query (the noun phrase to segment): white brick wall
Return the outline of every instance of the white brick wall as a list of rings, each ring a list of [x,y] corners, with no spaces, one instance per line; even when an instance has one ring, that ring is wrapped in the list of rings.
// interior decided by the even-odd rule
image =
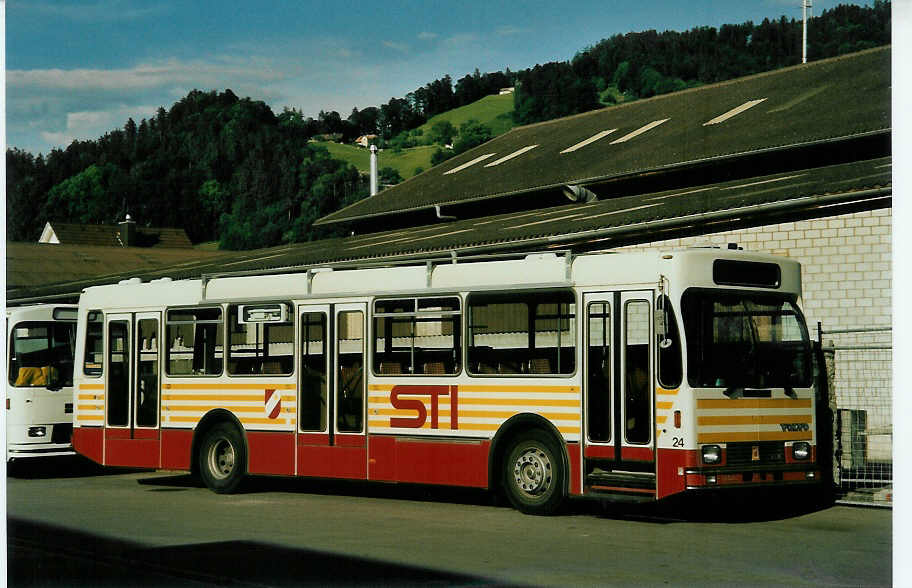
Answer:
[[[892,326],[892,282],[892,208],[804,221],[792,222],[662,241],[624,248],[630,250],[737,244],[746,250],[791,257],[802,263],[803,305],[811,336],[816,340],[818,320],[822,323],[824,331]],[[876,447],[867,446],[866,459],[877,462],[890,461],[892,417],[892,352],[884,351],[836,351],[836,399],[839,408],[864,409],[867,414],[868,435],[879,442]],[[891,345],[892,333],[886,332],[824,335],[824,341],[840,346]]]
[[[736,243],[746,250],[791,257],[801,262],[804,294],[803,305],[809,327],[815,338],[817,321],[822,322],[824,330],[842,329],[858,327],[890,326],[892,322],[891,308],[892,302],[891,242],[892,208],[803,221],[784,223],[678,239],[674,239],[623,248],[627,250],[674,248],[715,245],[724,247],[728,243]]]

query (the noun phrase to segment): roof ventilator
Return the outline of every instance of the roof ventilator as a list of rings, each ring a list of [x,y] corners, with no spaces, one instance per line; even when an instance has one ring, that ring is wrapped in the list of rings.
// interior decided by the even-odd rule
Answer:
[[[586,204],[596,202],[598,201],[598,196],[592,191],[584,187],[577,185],[564,185],[561,192],[570,200],[581,204]]]
[[[434,206],[437,219],[444,220],[456,220],[457,218],[456,216],[448,215],[442,215],[442,208],[439,204]]]

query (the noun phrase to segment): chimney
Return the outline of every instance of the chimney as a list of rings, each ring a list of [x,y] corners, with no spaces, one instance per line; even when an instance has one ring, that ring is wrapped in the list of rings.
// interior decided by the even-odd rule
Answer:
[[[120,241],[123,247],[130,247],[136,245],[136,223],[131,218],[129,214],[127,214],[124,221],[119,223],[119,231]]]
[[[377,157],[377,146],[372,144],[370,148],[371,153],[370,158],[370,195],[373,196],[377,194],[378,190],[378,180]]]

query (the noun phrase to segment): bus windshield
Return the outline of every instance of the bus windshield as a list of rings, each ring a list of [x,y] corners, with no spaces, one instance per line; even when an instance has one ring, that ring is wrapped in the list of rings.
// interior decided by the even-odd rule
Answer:
[[[34,321],[19,323],[13,328],[10,343],[9,383],[16,387],[36,387],[57,388],[65,386],[72,386],[76,323],[66,322]]]
[[[811,382],[811,352],[807,328],[802,315],[793,302],[785,297],[767,294],[693,289],[685,292],[682,302],[682,312],[687,344],[687,371],[689,384],[694,387],[752,388],[782,387],[787,388],[809,386]]]

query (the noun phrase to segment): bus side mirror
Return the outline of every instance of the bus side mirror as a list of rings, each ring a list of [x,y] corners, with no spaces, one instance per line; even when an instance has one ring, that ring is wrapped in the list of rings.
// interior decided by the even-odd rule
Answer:
[[[659,347],[662,349],[667,349],[673,344],[672,340],[667,337],[667,323],[664,309],[660,309],[655,315],[655,328],[659,341]]]

